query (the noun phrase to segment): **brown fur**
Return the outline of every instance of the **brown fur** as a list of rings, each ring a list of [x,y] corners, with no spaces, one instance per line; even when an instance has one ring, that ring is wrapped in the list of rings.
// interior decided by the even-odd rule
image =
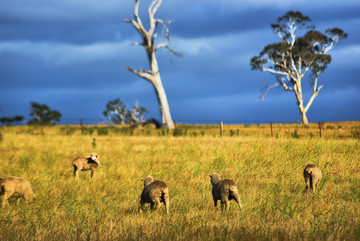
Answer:
[[[303,172],[303,175],[305,180],[306,186],[304,192],[308,191],[310,189],[314,192],[318,189],[318,185],[322,177],[322,173],[320,169],[319,168],[312,164],[308,164],[305,168]]]
[[[83,157],[79,157],[75,158],[72,162],[72,164],[74,168],[74,177],[78,179],[79,177],[79,171],[91,171],[91,176],[92,178],[95,174],[95,171],[100,165],[99,155],[97,153],[93,153],[87,158]]]
[[[213,185],[212,192],[215,208],[217,207],[217,203],[220,199],[221,203],[221,206],[222,210],[229,210],[229,205],[230,205],[229,201],[233,199],[237,202],[241,210],[243,208],[236,185],[233,181],[228,179],[222,180],[220,175],[216,173],[214,173],[210,175],[209,174],[211,183]]]
[[[152,176],[146,176],[148,177],[142,179],[144,182],[144,188],[141,194],[139,211],[142,213],[144,208],[145,203],[150,203],[151,207],[152,210],[156,210],[160,207],[161,203],[161,202],[165,204],[166,212],[169,213],[169,207],[170,203],[169,198],[169,190],[167,186],[163,181],[155,180],[154,180]]]
[[[21,198],[25,200],[26,201],[32,201],[35,197],[35,195],[32,189],[29,181],[23,178],[16,177],[10,176],[12,177],[7,177],[3,179],[0,179],[0,196],[2,200],[2,207],[5,207],[8,203],[8,199],[11,197]]]

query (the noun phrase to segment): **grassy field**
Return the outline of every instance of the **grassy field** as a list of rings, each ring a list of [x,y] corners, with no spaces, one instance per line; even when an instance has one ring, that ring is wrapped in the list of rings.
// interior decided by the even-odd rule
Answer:
[[[268,126],[225,126],[225,135],[220,138],[217,127],[196,126],[184,128],[181,136],[155,130],[136,130],[132,133],[124,131],[93,132],[85,134],[71,127],[46,127],[43,135],[39,135],[38,129],[31,127],[0,127],[2,139],[0,143],[0,177],[17,176],[29,179],[38,198],[32,203],[10,201],[10,206],[0,211],[0,240],[360,240],[360,141],[358,135],[360,122],[349,123],[335,123],[333,128],[324,128],[323,137],[319,139],[315,123],[314,134],[310,135],[312,127],[304,128],[307,132],[301,132],[301,126],[276,125],[278,131],[271,138]],[[151,212],[148,207],[143,215],[138,213],[138,200],[143,187],[141,178],[149,174],[167,183],[170,190],[170,215],[166,214],[163,206],[158,212]],[[237,184],[244,208],[241,212],[232,200],[228,214],[214,209],[209,175],[215,171],[225,178],[232,178]],[[80,182],[74,182],[71,163],[75,157],[88,155],[94,151],[99,152],[102,166],[98,169],[96,178],[90,179],[90,172],[80,172]],[[305,185],[302,174],[303,168],[310,163],[318,165],[324,174],[318,193],[303,195]],[[230,135],[230,130],[234,130],[236,134]]]

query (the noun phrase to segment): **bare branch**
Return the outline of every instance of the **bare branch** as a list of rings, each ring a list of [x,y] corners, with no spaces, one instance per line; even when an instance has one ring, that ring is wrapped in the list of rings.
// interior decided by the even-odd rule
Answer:
[[[156,35],[156,29],[159,22],[161,21],[165,22],[163,20],[159,20],[154,18],[154,16],[160,6],[162,2],[162,0],[153,0],[153,1],[150,5],[148,9],[149,19],[150,24],[150,28],[148,32],[149,36],[153,35],[155,33]],[[155,40],[156,36],[152,38]],[[164,27],[165,29],[165,26]]]
[[[150,13],[153,17],[154,16],[160,6],[162,2],[162,0],[154,0],[152,4],[150,5],[149,10],[149,15]]]
[[[271,86],[269,86],[266,82],[264,89],[266,89],[264,94],[258,98],[261,100],[264,100],[266,97],[270,89],[275,87],[280,86],[280,83],[275,84]]]
[[[288,75],[288,73],[286,72],[281,71],[277,71],[273,69],[268,68],[264,68],[261,70],[266,71],[267,71],[274,74],[284,75]]]
[[[305,113],[307,112],[311,105],[314,100],[318,94],[319,92],[323,87],[322,84],[313,94],[309,100],[305,108],[304,109]]]
[[[155,53],[158,49],[159,49],[163,47],[166,47],[167,46],[167,42],[164,42],[159,44],[154,48]]]
[[[133,42],[133,45],[138,46],[144,46],[144,43],[135,42],[134,44]]]
[[[134,13],[135,22],[134,20],[125,19],[125,20],[127,23],[131,23],[142,36],[145,37],[147,36],[147,32],[144,27],[140,18],[139,19],[138,10],[139,4],[139,0],[135,0]]]
[[[126,70],[128,70],[141,77],[152,83],[153,83],[154,76],[153,75],[151,71],[141,71],[127,67]]]

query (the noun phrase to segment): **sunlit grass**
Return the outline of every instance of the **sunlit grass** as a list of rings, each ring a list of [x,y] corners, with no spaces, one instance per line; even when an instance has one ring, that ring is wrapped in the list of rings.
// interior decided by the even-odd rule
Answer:
[[[30,127],[1,128],[3,139],[0,143],[0,178],[12,175],[29,179],[37,196],[36,202],[27,204],[10,201],[11,205],[0,212],[0,240],[186,240],[342,240],[355,240],[360,238],[360,143],[358,138],[318,138],[282,136],[277,138],[264,135],[264,128],[257,127],[258,134],[220,137],[216,135],[180,136],[128,136],[112,134],[102,136],[77,133],[70,135],[61,134],[58,127],[45,128],[45,135],[36,135],[32,132],[23,131]],[[138,202],[142,187],[141,178],[149,174],[167,183],[170,190],[170,214],[166,215],[164,206],[157,212],[151,212],[148,207],[143,215],[138,214]],[[214,209],[211,193],[211,186],[208,174],[218,172],[225,178],[232,178],[237,184],[245,210],[241,211],[232,202],[228,214]],[[92,180],[89,172],[80,172],[80,182],[73,181],[71,161],[78,156],[88,155],[94,151],[100,153],[101,167],[97,170],[96,178]],[[318,193],[303,195],[305,185],[302,175],[303,168],[309,163],[317,164],[321,169],[324,175]],[[91,144],[96,137],[96,148]]]

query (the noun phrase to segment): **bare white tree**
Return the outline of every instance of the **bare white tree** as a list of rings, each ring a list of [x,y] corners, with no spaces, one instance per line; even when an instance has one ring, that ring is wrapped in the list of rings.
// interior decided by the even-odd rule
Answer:
[[[146,30],[139,16],[138,10],[139,8],[139,0],[135,0],[134,13],[134,20],[125,19],[126,23],[131,23],[140,34],[144,42],[135,43],[135,45],[143,46],[145,48],[148,59],[150,66],[150,70],[138,70],[128,67],[126,69],[141,77],[150,82],[153,86],[156,94],[160,109],[163,127],[174,129],[174,124],[171,115],[165,91],[161,79],[157,59],[155,53],[159,49],[164,47],[177,56],[181,56],[172,49],[170,40],[169,35],[169,30],[167,26],[172,21],[165,21],[160,19],[156,19],[154,16],[161,4],[163,0],[153,0],[148,9],[149,24],[149,28],[150,29]],[[156,38],[159,31],[159,27],[162,27],[162,31],[164,38],[163,42],[155,43]]]

